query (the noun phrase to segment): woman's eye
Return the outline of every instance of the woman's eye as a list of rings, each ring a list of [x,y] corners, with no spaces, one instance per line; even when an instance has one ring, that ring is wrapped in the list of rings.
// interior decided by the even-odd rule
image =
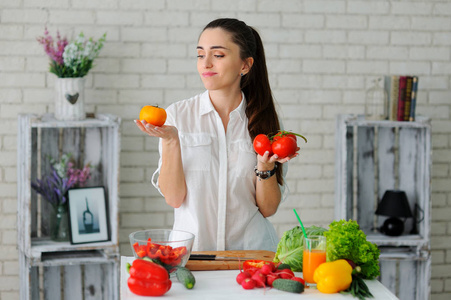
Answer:
[[[197,54],[197,58],[203,58],[204,56],[199,54],[198,56]]]
[[[215,55],[215,57],[220,58],[224,57],[224,55]]]

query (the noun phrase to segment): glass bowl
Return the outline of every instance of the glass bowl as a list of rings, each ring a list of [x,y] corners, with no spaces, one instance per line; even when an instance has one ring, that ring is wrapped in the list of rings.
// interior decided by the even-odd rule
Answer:
[[[149,259],[164,266],[166,269],[170,270],[179,266],[184,267],[188,261],[192,248],[194,240],[194,234],[184,231],[165,229],[152,229],[133,232],[129,236],[131,246],[135,258]]]

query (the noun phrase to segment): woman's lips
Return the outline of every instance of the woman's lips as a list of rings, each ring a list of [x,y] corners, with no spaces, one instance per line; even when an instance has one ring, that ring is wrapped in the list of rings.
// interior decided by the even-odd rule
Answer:
[[[218,73],[212,72],[206,72],[202,73],[202,76],[205,77],[210,77],[215,75]]]

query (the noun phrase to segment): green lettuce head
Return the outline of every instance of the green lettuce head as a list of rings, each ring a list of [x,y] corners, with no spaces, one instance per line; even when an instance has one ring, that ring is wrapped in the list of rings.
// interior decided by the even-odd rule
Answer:
[[[361,267],[361,276],[365,279],[373,279],[380,275],[379,264],[379,259],[380,251],[376,245],[368,241],[364,232],[360,228],[357,222],[353,220],[347,221],[343,220],[333,221],[329,226],[329,230],[324,235],[327,239],[327,261],[334,261],[340,259],[347,259],[353,261],[356,265]]]
[[[280,262],[290,265],[292,271],[298,272],[302,272],[303,268],[303,252],[304,242],[302,229],[298,225],[290,230],[286,231],[283,235],[278,244],[277,251],[273,260],[276,264]],[[325,228],[315,226],[305,227],[306,235],[309,236],[318,235],[322,236],[326,230]]]

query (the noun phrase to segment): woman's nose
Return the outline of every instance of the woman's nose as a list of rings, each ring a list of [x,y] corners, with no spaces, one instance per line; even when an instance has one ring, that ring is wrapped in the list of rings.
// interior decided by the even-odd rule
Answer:
[[[204,63],[204,67],[207,68],[211,68],[212,66],[212,61],[211,57],[207,55],[206,57],[205,55]]]

